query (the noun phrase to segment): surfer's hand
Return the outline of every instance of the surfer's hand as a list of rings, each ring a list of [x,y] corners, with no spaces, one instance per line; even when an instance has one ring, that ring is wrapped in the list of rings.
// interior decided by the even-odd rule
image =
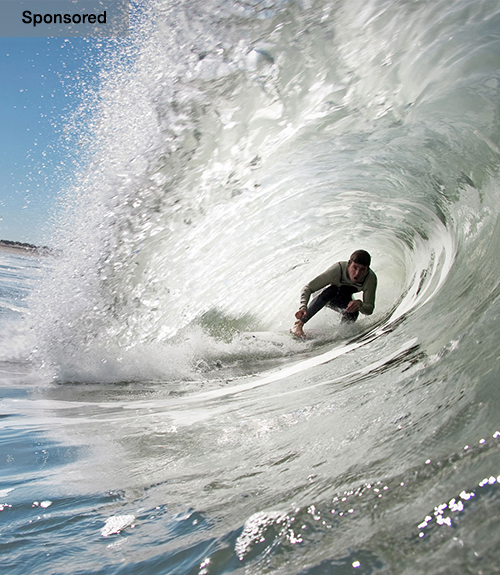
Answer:
[[[295,315],[296,319],[301,320],[306,316],[306,311],[305,309],[301,309],[295,313]]]
[[[358,312],[361,308],[362,304],[362,300],[352,300],[348,305],[345,310],[350,313]]]

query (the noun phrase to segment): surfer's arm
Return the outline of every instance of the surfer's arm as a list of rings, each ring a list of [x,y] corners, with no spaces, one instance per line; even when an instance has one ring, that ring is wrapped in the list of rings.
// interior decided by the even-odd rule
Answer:
[[[306,310],[311,294],[331,284],[339,285],[340,283],[341,271],[340,264],[336,263],[331,267],[308,283],[302,290],[300,298],[300,306],[299,310]]]
[[[375,305],[375,297],[377,285],[377,279],[376,275],[372,272],[367,279],[365,288],[363,291],[363,302],[359,310],[362,313],[366,315],[370,315],[373,313]]]

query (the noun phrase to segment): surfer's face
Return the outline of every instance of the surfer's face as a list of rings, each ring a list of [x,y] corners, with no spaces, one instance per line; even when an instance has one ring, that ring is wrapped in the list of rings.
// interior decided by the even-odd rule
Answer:
[[[349,277],[353,282],[358,283],[362,282],[366,277],[368,275],[369,267],[364,265],[359,264],[351,261],[348,265],[347,269]]]

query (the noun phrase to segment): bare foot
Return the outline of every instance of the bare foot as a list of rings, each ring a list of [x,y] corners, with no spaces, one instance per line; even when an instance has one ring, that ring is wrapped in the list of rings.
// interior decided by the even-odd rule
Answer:
[[[301,320],[297,320],[294,324],[294,326],[290,329],[290,333],[296,337],[298,338],[305,339],[305,334],[303,331],[303,323]]]

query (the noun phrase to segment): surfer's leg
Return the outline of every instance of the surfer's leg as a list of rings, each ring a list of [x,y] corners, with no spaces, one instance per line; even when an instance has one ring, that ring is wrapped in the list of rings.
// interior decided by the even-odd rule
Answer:
[[[358,312],[352,313],[344,312],[352,298],[352,288],[345,286],[338,287],[331,284],[321,292],[311,303],[307,309],[306,314],[301,320],[297,320],[290,332],[297,337],[305,337],[303,330],[303,325],[319,312],[323,307],[327,306],[341,313],[341,323],[350,323],[355,322],[359,314]]]
[[[359,315],[359,312],[350,313],[346,312],[341,312],[341,323],[354,323],[357,319]]]
[[[306,314],[303,318],[296,321],[294,325],[290,330],[293,335],[300,338],[306,338],[303,329],[304,324],[314,316],[320,310],[327,305],[331,306],[331,304],[334,300],[338,289],[336,286],[330,286],[325,289],[315,298],[313,300],[307,309]]]
[[[290,333],[296,337],[302,339],[306,337],[304,332],[303,330],[303,326],[304,324],[302,320],[297,320],[294,324],[292,328],[290,329]]]
[[[335,301],[334,306],[341,314],[341,323],[354,323],[357,319],[359,315],[359,312],[348,313],[345,310],[349,304],[352,300],[352,296],[353,292],[351,287],[346,286],[341,286],[338,290],[337,296]]]
[[[302,319],[303,323],[305,323],[309,320],[325,306],[334,307],[338,290],[337,286],[331,285],[323,290],[316,298],[314,298],[310,305],[307,309],[306,316]]]

